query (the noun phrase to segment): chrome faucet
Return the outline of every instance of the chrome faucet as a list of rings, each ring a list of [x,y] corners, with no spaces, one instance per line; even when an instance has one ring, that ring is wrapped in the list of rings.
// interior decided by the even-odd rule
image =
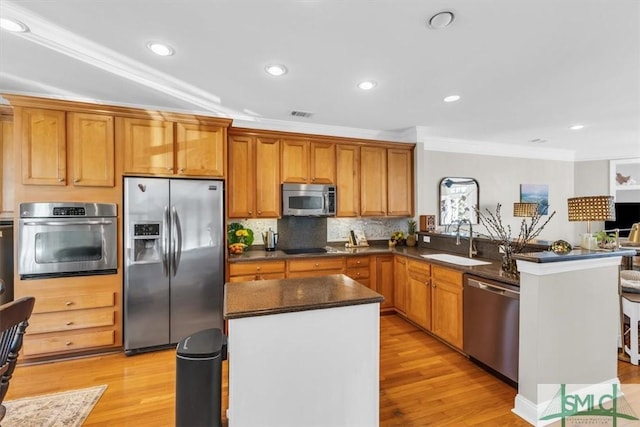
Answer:
[[[473,242],[473,227],[471,222],[467,219],[463,219],[458,221],[456,232],[456,245],[461,245],[460,236],[460,228],[463,223],[469,224],[469,258],[473,258],[473,255],[477,255],[477,250]]]

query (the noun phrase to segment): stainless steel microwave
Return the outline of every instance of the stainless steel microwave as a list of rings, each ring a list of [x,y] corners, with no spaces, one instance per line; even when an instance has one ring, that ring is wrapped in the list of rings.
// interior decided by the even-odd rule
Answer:
[[[282,184],[282,216],[335,216],[336,212],[336,187],[332,185],[306,184]]]

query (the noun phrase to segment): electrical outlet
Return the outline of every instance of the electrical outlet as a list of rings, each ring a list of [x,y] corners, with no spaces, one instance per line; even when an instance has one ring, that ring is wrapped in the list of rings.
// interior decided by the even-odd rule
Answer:
[[[423,243],[430,243],[430,236],[423,236]]]

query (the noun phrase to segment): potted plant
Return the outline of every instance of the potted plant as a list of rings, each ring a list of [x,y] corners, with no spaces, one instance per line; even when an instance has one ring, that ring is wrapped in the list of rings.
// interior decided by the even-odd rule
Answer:
[[[417,223],[415,220],[411,219],[407,221],[407,225],[408,229],[406,239],[406,245],[411,247],[416,246],[417,242],[416,232],[417,230]]]

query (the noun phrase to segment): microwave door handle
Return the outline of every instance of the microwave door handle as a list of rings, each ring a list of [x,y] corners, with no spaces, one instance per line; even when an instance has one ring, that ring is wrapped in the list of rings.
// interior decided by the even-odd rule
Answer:
[[[86,220],[84,221],[69,221],[65,222],[61,221],[44,221],[40,222],[28,221],[23,223],[24,225],[33,226],[45,225],[52,226],[57,226],[80,225],[111,225],[113,221],[103,220]]]
[[[172,267],[172,273],[174,277],[176,276],[180,261],[181,256],[182,236],[182,232],[178,213],[174,205],[172,208]]]
[[[162,248],[162,259],[163,273],[166,278],[169,274],[168,252],[169,248],[168,249],[169,243],[168,237],[169,217],[169,213],[168,206],[165,205],[163,213],[163,225]]]
[[[323,208],[322,210],[323,214],[328,214],[329,208],[329,196],[328,192],[323,192]]]

